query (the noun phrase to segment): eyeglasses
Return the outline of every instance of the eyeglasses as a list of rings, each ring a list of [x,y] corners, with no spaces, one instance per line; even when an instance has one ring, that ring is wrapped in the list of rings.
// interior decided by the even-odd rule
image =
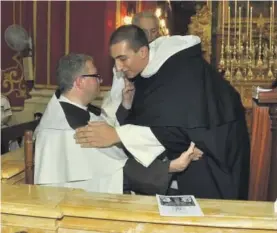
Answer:
[[[101,83],[102,83],[103,80],[100,74],[87,74],[83,75],[79,75],[82,77],[92,77],[97,78],[98,82]]]

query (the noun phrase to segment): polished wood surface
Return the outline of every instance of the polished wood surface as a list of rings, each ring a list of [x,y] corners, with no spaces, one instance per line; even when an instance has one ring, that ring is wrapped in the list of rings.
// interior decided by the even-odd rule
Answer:
[[[1,182],[3,183],[7,183],[14,184],[22,182],[24,183],[25,173],[24,168],[25,170],[24,157],[24,149],[22,148],[17,149],[17,150],[9,152],[1,156]]]
[[[251,150],[250,169],[249,200],[267,201],[268,187],[269,177],[270,157],[271,159],[270,152],[271,141],[270,126],[269,111],[268,106],[260,106],[255,102],[253,102],[253,113],[252,130]]]
[[[277,197],[277,89],[273,89],[272,91],[268,92],[253,93],[255,97],[253,101],[253,119],[252,126],[251,149],[250,183],[249,190],[249,200],[255,200],[262,201],[264,200],[275,201]]]
[[[275,103],[275,104],[270,105],[269,112],[270,117],[271,121],[271,132],[272,136],[271,145],[271,157],[270,166],[269,181],[269,185],[268,200],[273,200],[277,199],[277,90],[276,88]]]
[[[28,130],[30,131],[25,131],[24,136],[24,149],[25,167],[25,183],[28,184],[34,184],[34,153],[33,148],[34,150],[33,137],[33,131],[32,131]]]
[[[132,195],[120,195],[89,193],[82,190],[76,189],[45,187],[30,185],[14,185],[2,184],[2,207],[1,211],[3,232],[15,232],[15,230],[24,230],[28,232],[65,232],[69,233],[96,232],[137,232],[141,233],[158,232],[170,232],[174,233],[183,232],[225,232],[277,232],[277,216],[274,212],[273,207],[273,202],[230,201],[224,200],[218,200],[198,199],[199,203],[204,213],[204,217],[163,217],[159,215],[157,203],[155,197]]]

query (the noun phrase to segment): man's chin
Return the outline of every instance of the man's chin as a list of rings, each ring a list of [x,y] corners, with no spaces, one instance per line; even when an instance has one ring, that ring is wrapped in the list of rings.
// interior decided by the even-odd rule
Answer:
[[[128,79],[132,79],[136,77],[136,75],[132,74],[130,75],[126,75],[127,80]]]

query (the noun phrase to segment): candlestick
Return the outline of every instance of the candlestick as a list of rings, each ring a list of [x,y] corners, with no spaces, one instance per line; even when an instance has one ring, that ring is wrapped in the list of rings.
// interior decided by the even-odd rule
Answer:
[[[228,39],[227,46],[228,44],[228,49],[230,49],[230,5],[228,8]]]

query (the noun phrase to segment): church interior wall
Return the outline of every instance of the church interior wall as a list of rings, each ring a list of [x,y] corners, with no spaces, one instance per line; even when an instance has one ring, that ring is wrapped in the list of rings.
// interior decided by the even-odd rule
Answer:
[[[113,62],[109,55],[109,48],[108,46],[109,38],[114,29],[122,24],[122,19],[127,13],[128,4],[133,4],[135,9],[142,10],[153,8],[156,2],[110,1],[19,1],[4,1],[2,4],[1,17],[2,21],[1,30],[1,68],[1,90],[4,95],[8,97],[13,111],[13,116],[11,124],[17,124],[33,119],[33,113],[36,111],[43,111],[51,95],[56,88],[55,71],[56,64],[61,56],[70,52],[83,53],[93,56],[99,73],[103,76],[102,91],[101,96],[103,96],[110,87],[112,83],[112,70]],[[32,39],[33,48],[32,53],[34,80],[25,81],[23,71],[22,60],[18,53],[9,48],[4,38],[4,32],[12,24],[21,25]],[[95,102],[100,105],[101,97]]]

